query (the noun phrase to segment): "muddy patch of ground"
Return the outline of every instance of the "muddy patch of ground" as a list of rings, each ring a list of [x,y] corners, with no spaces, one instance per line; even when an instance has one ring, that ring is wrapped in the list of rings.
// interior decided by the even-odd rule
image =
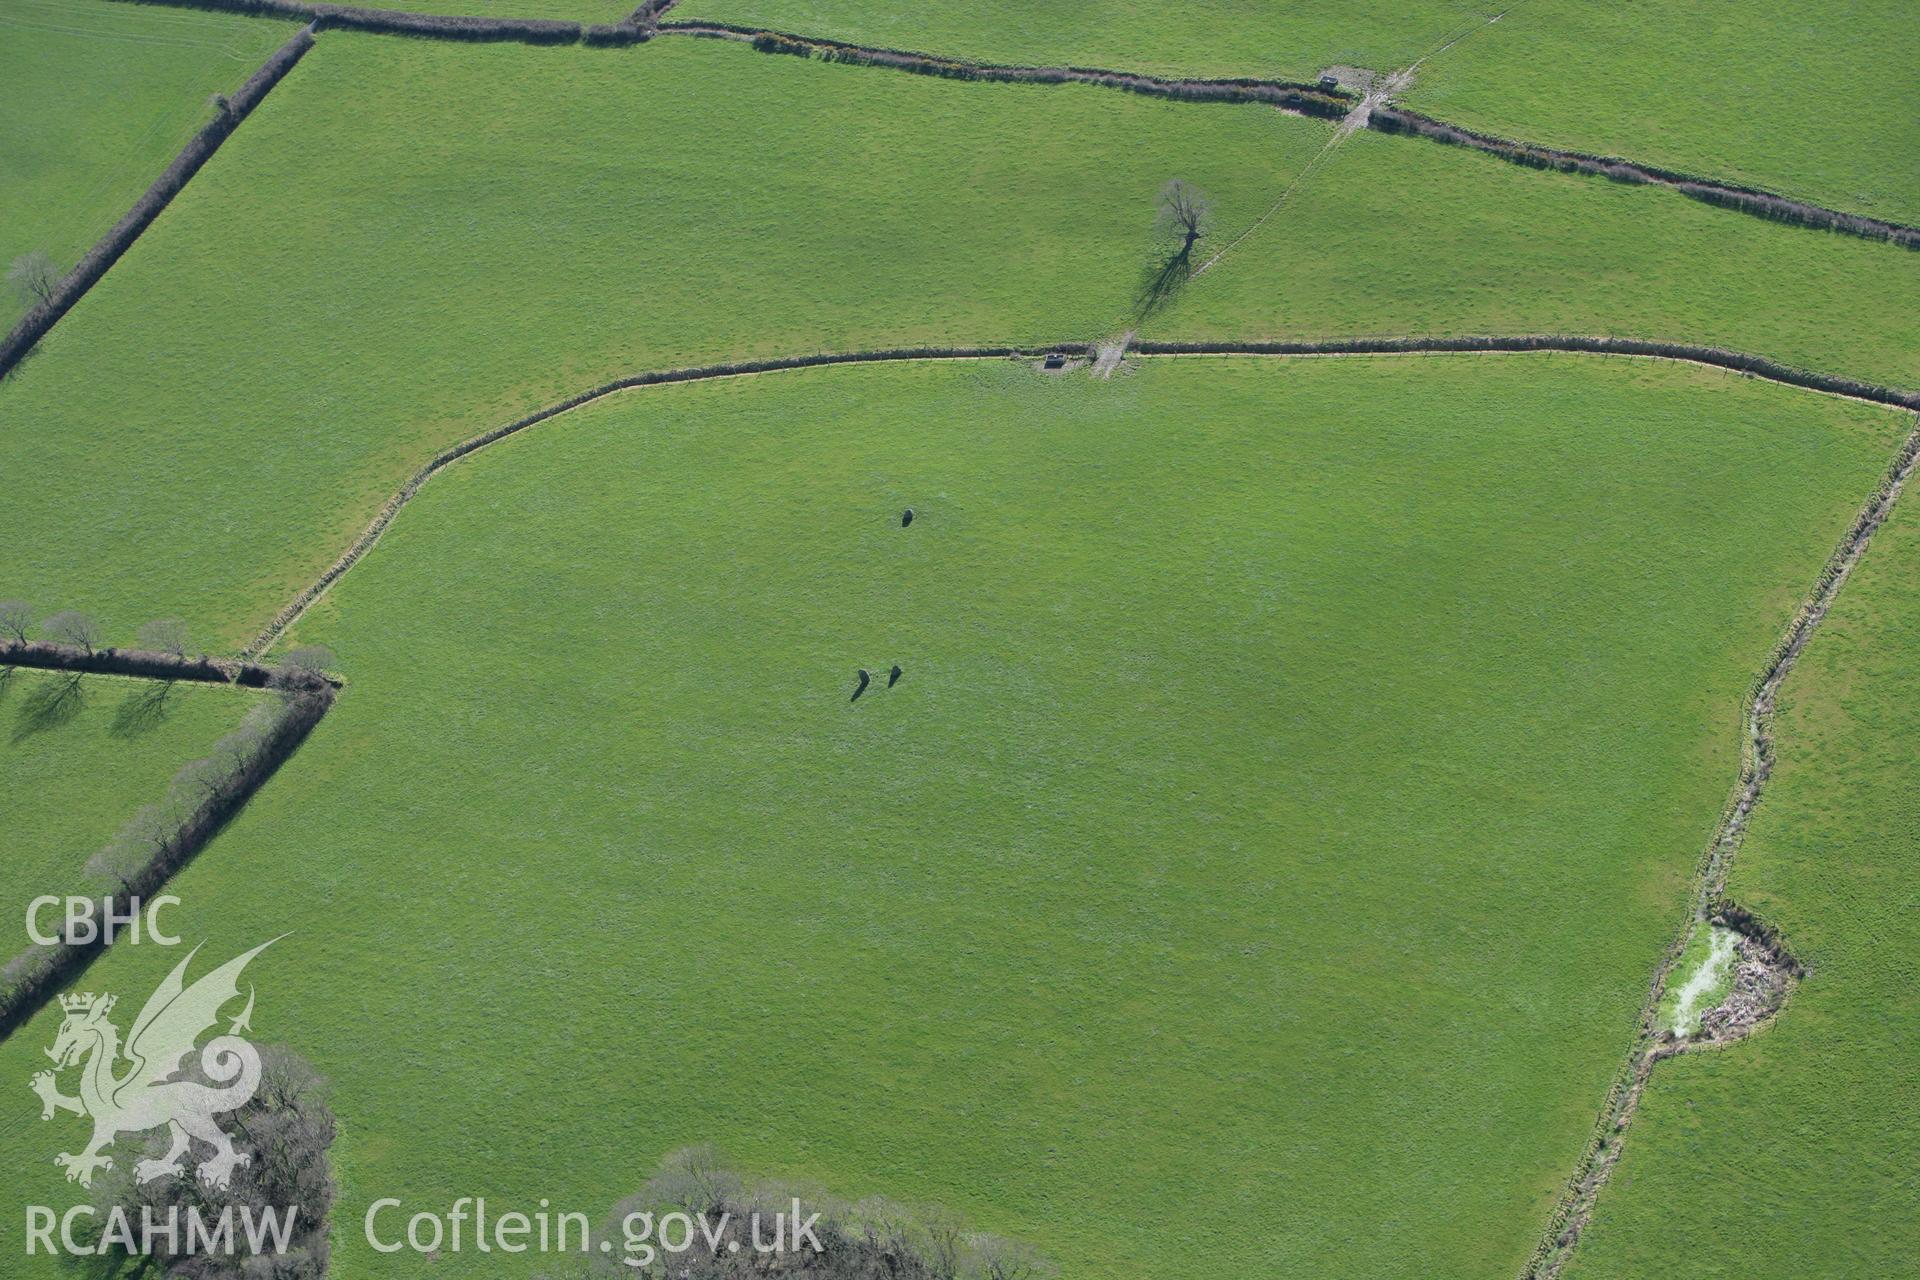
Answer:
[[[1684,1004],[1679,1026],[1668,1034],[1667,1052],[1712,1047],[1738,1041],[1753,1033],[1779,1011],[1801,974],[1801,968],[1775,936],[1742,911],[1735,908],[1713,916],[1714,946],[1697,979],[1703,989],[1712,988],[1718,997],[1712,1006],[1698,1011]],[[1722,980],[1726,965],[1732,968],[1731,982]]]

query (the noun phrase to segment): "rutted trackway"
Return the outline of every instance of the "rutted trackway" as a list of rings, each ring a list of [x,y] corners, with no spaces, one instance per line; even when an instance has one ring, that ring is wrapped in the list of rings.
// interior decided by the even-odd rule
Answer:
[[[1742,771],[1698,867],[1690,909],[1655,973],[1631,1049],[1604,1102],[1593,1135],[1522,1275],[1525,1280],[1555,1280],[1576,1247],[1618,1159],[1656,1062],[1675,1051],[1661,1043],[1656,1034],[1657,1011],[1691,929],[1721,906],[1733,860],[1744,838],[1751,814],[1761,800],[1775,762],[1773,728],[1778,692],[1878,530],[1889,515],[1920,459],[1920,425],[1917,421],[1879,487],[1868,500],[1787,629],[1745,701]]]

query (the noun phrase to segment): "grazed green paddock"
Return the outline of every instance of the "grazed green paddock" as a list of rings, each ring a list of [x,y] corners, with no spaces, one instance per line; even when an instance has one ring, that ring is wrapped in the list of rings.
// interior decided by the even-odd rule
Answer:
[[[187,933],[221,956],[291,929],[257,964],[259,1036],[293,1044],[331,1078],[342,1127],[336,1266],[352,1277],[416,1274],[420,1260],[371,1253],[357,1226],[375,1196],[441,1209],[459,1194],[605,1210],[674,1146],[712,1139],[751,1169],[863,1194],[948,1203],[980,1227],[1035,1241],[1079,1276],[1512,1274],[1586,1137],[1737,761],[1739,697],[1889,456],[1904,422],[1885,411],[1679,365],[1548,357],[1155,361],[1103,383],[1006,362],[809,371],[631,393],[534,430],[443,473],[297,631],[335,646],[352,681],[310,742],[177,883]],[[60,1141],[23,1089],[0,1121],[0,1153],[31,1196],[69,1194],[47,1159]],[[95,966],[89,985],[131,993],[158,979],[175,955],[128,947]],[[0,1049],[0,1077],[21,1077],[53,1029],[45,1016]],[[471,1253],[434,1264],[449,1277],[497,1273]],[[882,678],[850,704],[856,667]]]
[[[1729,894],[1777,927],[1807,973],[1774,1025],[1739,1046],[1659,1063],[1618,1168],[1568,1274],[1584,1280],[1642,1276],[1682,1257],[1690,1274],[1881,1278],[1911,1269],[1916,1193],[1911,1155],[1920,1140],[1920,1121],[1913,1109],[1920,944],[1914,885],[1920,870],[1912,773],[1919,688],[1911,658],[1920,639],[1920,605],[1912,589],[1920,563],[1920,522],[1912,505],[1901,505],[1875,541],[1782,691],[1775,774],[1730,876]]]
[[[1151,318],[1139,318],[1137,296],[1153,261],[1154,194],[1182,175],[1215,197],[1220,245],[1258,221],[1330,130],[1264,107],[1178,104],[1093,88],[971,84],[763,55],[739,45],[678,39],[622,50],[460,44],[329,32],[0,394],[0,469],[37,477],[5,498],[0,553],[19,590],[93,610],[120,640],[145,617],[178,613],[226,644],[240,645],[341,551],[405,477],[438,449],[595,383],[636,370],[807,350],[1084,339],[1137,326],[1146,336],[1244,338],[1378,332],[1593,331],[1710,341],[1868,378],[1920,383],[1920,319],[1910,304],[1919,258],[1891,247],[1774,226],[1655,191],[1529,171],[1415,140],[1354,136],[1260,230]]]
[[[0,0],[0,85],[5,86],[0,119],[0,271],[25,252],[44,251],[63,269],[70,268],[164,170],[181,146],[212,117],[211,95],[236,90],[295,28],[289,23],[92,0]],[[0,293],[0,330],[10,328],[22,309],[13,292]]]

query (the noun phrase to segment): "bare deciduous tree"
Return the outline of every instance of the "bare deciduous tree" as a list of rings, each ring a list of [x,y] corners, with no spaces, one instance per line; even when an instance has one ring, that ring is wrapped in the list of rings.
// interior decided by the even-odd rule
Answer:
[[[184,621],[176,618],[151,621],[141,626],[137,634],[138,642],[142,648],[184,657],[188,642],[188,631]]]
[[[51,257],[43,251],[35,250],[20,255],[14,259],[7,273],[7,281],[23,304],[29,307],[49,303],[60,278],[59,271]]]
[[[28,631],[32,624],[32,610],[25,601],[17,600],[0,601],[0,638],[20,644],[26,644]]]
[[[322,644],[295,647],[285,655],[275,672],[272,681],[275,687],[285,689],[313,688],[334,661],[334,653]]]
[[[67,610],[52,615],[42,625],[43,632],[53,641],[84,649],[89,654],[93,653],[101,638],[101,631],[95,620],[89,615],[79,611]]]
[[[1212,201],[1204,192],[1181,179],[1171,179],[1161,190],[1158,199],[1157,224],[1163,234],[1180,241],[1179,253],[1183,255],[1190,254],[1195,244],[1211,231],[1213,211]]]
[[[251,1158],[222,1189],[209,1187],[190,1172],[139,1182],[137,1160],[116,1161],[112,1173],[96,1185],[92,1228],[100,1246],[97,1275],[121,1277],[163,1274],[172,1280],[323,1280],[328,1262],[327,1222],[335,1191],[327,1157],[337,1126],[326,1100],[324,1083],[305,1062],[281,1046],[262,1046],[259,1085],[250,1101],[219,1123],[232,1130]],[[272,1211],[293,1223],[286,1251],[253,1255],[242,1245],[231,1252],[196,1250],[184,1230],[171,1239],[163,1231],[152,1236],[153,1254],[130,1254],[106,1232],[110,1211],[118,1206],[132,1223],[165,1222],[176,1212],[184,1224],[190,1206],[210,1221],[224,1208]],[[147,1157],[163,1155],[170,1134],[163,1128],[147,1140]],[[186,1078],[207,1082],[196,1058],[190,1058]]]
[[[773,1184],[752,1184],[721,1168],[711,1148],[699,1147],[673,1153],[641,1193],[621,1203],[601,1235],[614,1249],[620,1247],[632,1214],[645,1214],[657,1221],[657,1211],[670,1208],[699,1214],[707,1224],[682,1250],[662,1254],[636,1274],[663,1280],[764,1280],[784,1275],[816,1280],[1046,1280],[1054,1273],[1041,1256],[1019,1244],[968,1232],[956,1217],[937,1209],[908,1210],[883,1199],[866,1200],[850,1207]],[[764,1224],[777,1212],[790,1212],[796,1199],[811,1236],[795,1253],[769,1258],[750,1247],[755,1213]],[[607,1260],[603,1275],[621,1274],[621,1269]],[[590,1268],[561,1276],[593,1274]]]

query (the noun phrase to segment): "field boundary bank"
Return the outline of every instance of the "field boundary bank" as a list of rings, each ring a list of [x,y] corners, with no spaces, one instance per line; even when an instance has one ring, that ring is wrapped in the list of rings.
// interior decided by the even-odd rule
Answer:
[[[1048,351],[1096,352],[1097,343],[1077,340],[1055,344],[893,348],[844,353],[819,353],[649,371],[606,382],[446,448],[413,473],[340,557],[279,611],[258,636],[239,653],[249,663],[271,648],[301,615],[373,547],[407,503],[432,476],[463,457],[569,411],[625,390],[817,367],[872,363],[1036,357]],[[1805,370],[1762,357],[1717,348],[1648,340],[1574,335],[1358,338],[1314,341],[1142,342],[1131,349],[1142,356],[1339,356],[1555,352],[1667,359],[1722,369],[1790,386],[1896,408],[1920,411],[1920,394]]]
[[[311,24],[294,34],[256,70],[210,122],[201,128],[120,220],[79,261],[56,285],[50,298],[30,309],[0,342],[0,378],[4,378],[133,244],[267,95],[313,46],[315,27]]]
[[[200,685],[235,685],[241,689],[265,689],[277,674],[273,668],[254,662],[237,662],[231,658],[209,658],[206,653],[194,658],[175,652],[158,652],[151,649],[80,649],[74,645],[51,645],[42,641],[0,643],[0,669],[21,666],[42,672],[70,672],[76,676],[126,676],[163,681],[179,679]],[[325,678],[332,687],[340,687],[339,679]]]
[[[473,42],[499,42],[538,45],[589,45],[620,46],[642,43],[652,37],[659,15],[675,0],[649,0],[618,23],[594,24],[555,19],[447,15],[339,4],[318,0],[119,0],[123,3],[145,4],[310,22],[321,30],[333,28],[383,34]]]
[[[1402,108],[1381,105],[1371,113],[1366,126],[1382,133],[1417,136],[1441,143],[1476,150],[1522,166],[1598,176],[1626,184],[1665,186],[1697,201],[1777,222],[1888,242],[1909,249],[1920,249],[1920,228],[1820,206],[1761,189],[1733,184],[1620,158],[1549,147],[1478,132]]]
[[[224,785],[208,789],[199,803],[183,814],[142,865],[120,878],[120,894],[126,898],[150,899],[198,855],[259,790],[292,756],[333,705],[337,690],[331,680],[312,678],[290,690],[256,752],[247,758]],[[8,985],[0,989],[0,1043],[39,1013],[60,988],[77,977],[112,944],[99,937],[77,942],[66,936],[49,947],[32,943],[4,966]],[[104,912],[96,909],[95,919],[104,919]]]
[[[268,687],[276,671],[258,663],[201,656],[191,658],[170,653],[132,649],[104,648],[89,651],[75,646],[42,642],[0,642],[0,668],[16,667],[83,674],[104,674],[170,682],[179,681],[227,685],[256,689]]]
[[[1681,1051],[1658,1034],[1657,1013],[1670,978],[1693,929],[1716,913],[1742,921],[1758,936],[1785,950],[1777,932],[1724,895],[1733,862],[1775,764],[1773,724],[1779,691],[1856,566],[1864,556],[1874,533],[1885,523],[1920,460],[1920,418],[1834,552],[1742,700],[1743,741],[1740,773],[1698,863],[1686,915],[1655,969],[1631,1047],[1604,1100],[1592,1134],[1522,1274],[1523,1280],[1556,1280],[1576,1248],[1618,1160],[1656,1062]]]
[[[658,23],[658,35],[682,35],[747,43],[760,52],[815,57],[823,61],[885,68],[934,77],[983,82],[1043,84],[1082,83],[1175,100],[1267,104],[1298,114],[1330,119],[1341,119],[1357,105],[1358,98],[1299,82],[1251,78],[1166,78],[1140,73],[1094,68],[981,63],[882,47],[858,45],[822,37],[801,36],[717,22],[665,21]]]

